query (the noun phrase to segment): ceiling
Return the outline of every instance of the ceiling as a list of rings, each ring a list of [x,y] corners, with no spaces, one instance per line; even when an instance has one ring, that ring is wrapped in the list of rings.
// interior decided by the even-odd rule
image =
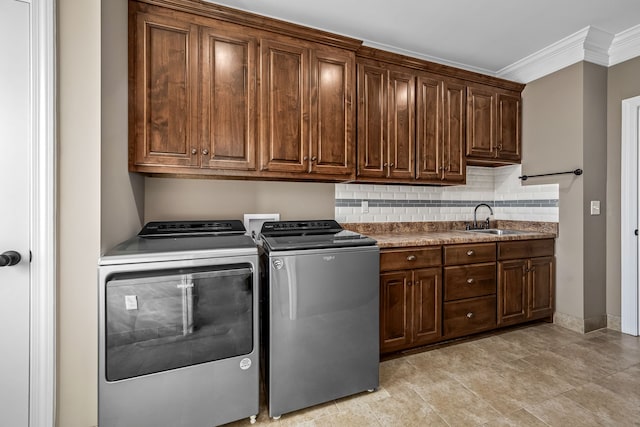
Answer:
[[[635,26],[640,34],[640,0],[531,0],[527,1],[509,0],[330,0],[316,1],[284,0],[214,0],[215,3],[317,28],[363,40],[366,45],[497,76],[505,75],[506,70],[559,42],[568,40],[578,32],[591,27],[597,34],[598,42],[605,53],[615,36]]]

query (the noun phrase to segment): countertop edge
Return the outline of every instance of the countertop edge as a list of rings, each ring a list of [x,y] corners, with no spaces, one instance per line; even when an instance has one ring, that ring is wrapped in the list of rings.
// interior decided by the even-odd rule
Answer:
[[[528,240],[549,239],[554,239],[558,236],[552,233],[530,232],[520,232],[519,234],[505,235],[496,235],[476,233],[469,231],[447,231],[443,232],[400,233],[382,233],[378,234],[372,233],[366,235],[377,241],[378,246],[382,249],[387,248],[419,247],[422,246],[435,246],[453,244],[462,244],[487,243]]]

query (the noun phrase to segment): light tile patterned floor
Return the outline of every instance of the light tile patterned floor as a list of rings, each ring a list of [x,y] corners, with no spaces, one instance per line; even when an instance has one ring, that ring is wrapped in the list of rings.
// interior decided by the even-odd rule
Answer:
[[[453,426],[640,426],[640,339],[609,330],[597,331],[584,335],[550,324],[536,324],[486,337],[447,346],[382,362],[380,366],[380,387],[375,393],[365,393],[284,415],[280,420],[269,419],[266,408],[262,407],[256,426]],[[246,419],[230,425],[250,425]]]

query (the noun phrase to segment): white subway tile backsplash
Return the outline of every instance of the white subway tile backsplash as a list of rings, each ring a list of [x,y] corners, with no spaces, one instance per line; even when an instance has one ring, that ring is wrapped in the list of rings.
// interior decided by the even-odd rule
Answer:
[[[541,221],[558,221],[559,215],[558,203],[559,191],[557,184],[532,185],[522,186],[518,178],[522,172],[519,164],[497,168],[467,167],[467,185],[463,186],[443,187],[366,184],[336,184],[335,189],[336,206],[335,215],[339,221],[356,222],[417,221],[471,221],[473,217],[473,208],[476,203],[485,202],[494,206],[494,219]],[[369,213],[362,213],[359,200],[380,201],[391,206],[369,206]]]

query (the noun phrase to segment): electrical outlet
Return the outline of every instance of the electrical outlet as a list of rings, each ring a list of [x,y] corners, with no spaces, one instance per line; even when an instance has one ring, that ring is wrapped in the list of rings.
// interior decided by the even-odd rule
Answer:
[[[364,200],[361,203],[361,212],[364,213],[368,213],[369,211],[369,206],[368,201]]]
[[[590,206],[590,211],[591,215],[600,215],[600,201],[591,201]]]

